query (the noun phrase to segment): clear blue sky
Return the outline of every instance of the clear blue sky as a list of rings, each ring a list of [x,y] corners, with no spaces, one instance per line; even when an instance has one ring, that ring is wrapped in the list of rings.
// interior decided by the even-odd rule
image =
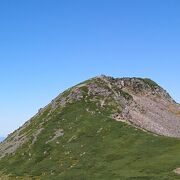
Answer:
[[[97,75],[104,74],[116,77],[128,76],[149,77],[156,81],[171,93],[170,94],[180,103],[180,87],[179,83],[180,73],[180,0],[65,0],[6,0],[0,2],[0,80],[1,84],[0,91],[0,136],[4,136],[14,130],[36,113],[39,108],[44,106],[62,91],[86,79]]]

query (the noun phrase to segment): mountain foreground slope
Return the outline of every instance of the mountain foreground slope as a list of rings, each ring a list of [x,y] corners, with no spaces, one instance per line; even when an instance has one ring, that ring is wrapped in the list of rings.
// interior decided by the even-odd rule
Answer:
[[[76,86],[69,89],[57,97],[49,104],[45,108],[40,109],[38,113],[21,127],[6,138],[0,145],[0,179],[72,179],[83,180],[100,179],[104,180],[125,179],[180,179],[180,176],[174,173],[174,170],[180,166],[180,105],[176,103],[166,91],[153,81],[149,79],[135,78],[115,78],[104,76],[99,76],[86,81]]]

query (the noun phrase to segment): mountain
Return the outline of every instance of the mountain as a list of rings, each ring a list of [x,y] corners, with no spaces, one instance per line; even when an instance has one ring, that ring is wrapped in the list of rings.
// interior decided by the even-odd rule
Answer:
[[[102,75],[88,80],[73,87],[60,94],[21,127],[7,137],[0,145],[0,175],[1,179],[48,179],[85,180],[134,179],[180,179],[178,172],[180,164],[180,105],[174,101],[166,91],[156,83],[150,79],[136,78],[115,78]]]

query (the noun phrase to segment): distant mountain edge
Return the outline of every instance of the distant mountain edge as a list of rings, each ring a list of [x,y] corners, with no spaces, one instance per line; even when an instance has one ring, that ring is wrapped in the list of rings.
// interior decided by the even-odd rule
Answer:
[[[2,142],[5,138],[4,137],[0,137],[0,142]]]

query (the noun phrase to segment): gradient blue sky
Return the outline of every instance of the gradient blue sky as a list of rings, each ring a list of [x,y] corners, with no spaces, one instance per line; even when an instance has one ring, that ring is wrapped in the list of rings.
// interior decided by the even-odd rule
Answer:
[[[0,136],[5,136],[12,131],[21,125],[52,99],[65,89],[91,77],[102,74],[118,77],[130,76],[147,77],[152,78],[169,91],[176,101],[180,102],[180,87],[179,83],[180,71],[180,0],[15,0],[7,0],[5,1],[0,1],[0,80],[1,84],[0,91]]]

